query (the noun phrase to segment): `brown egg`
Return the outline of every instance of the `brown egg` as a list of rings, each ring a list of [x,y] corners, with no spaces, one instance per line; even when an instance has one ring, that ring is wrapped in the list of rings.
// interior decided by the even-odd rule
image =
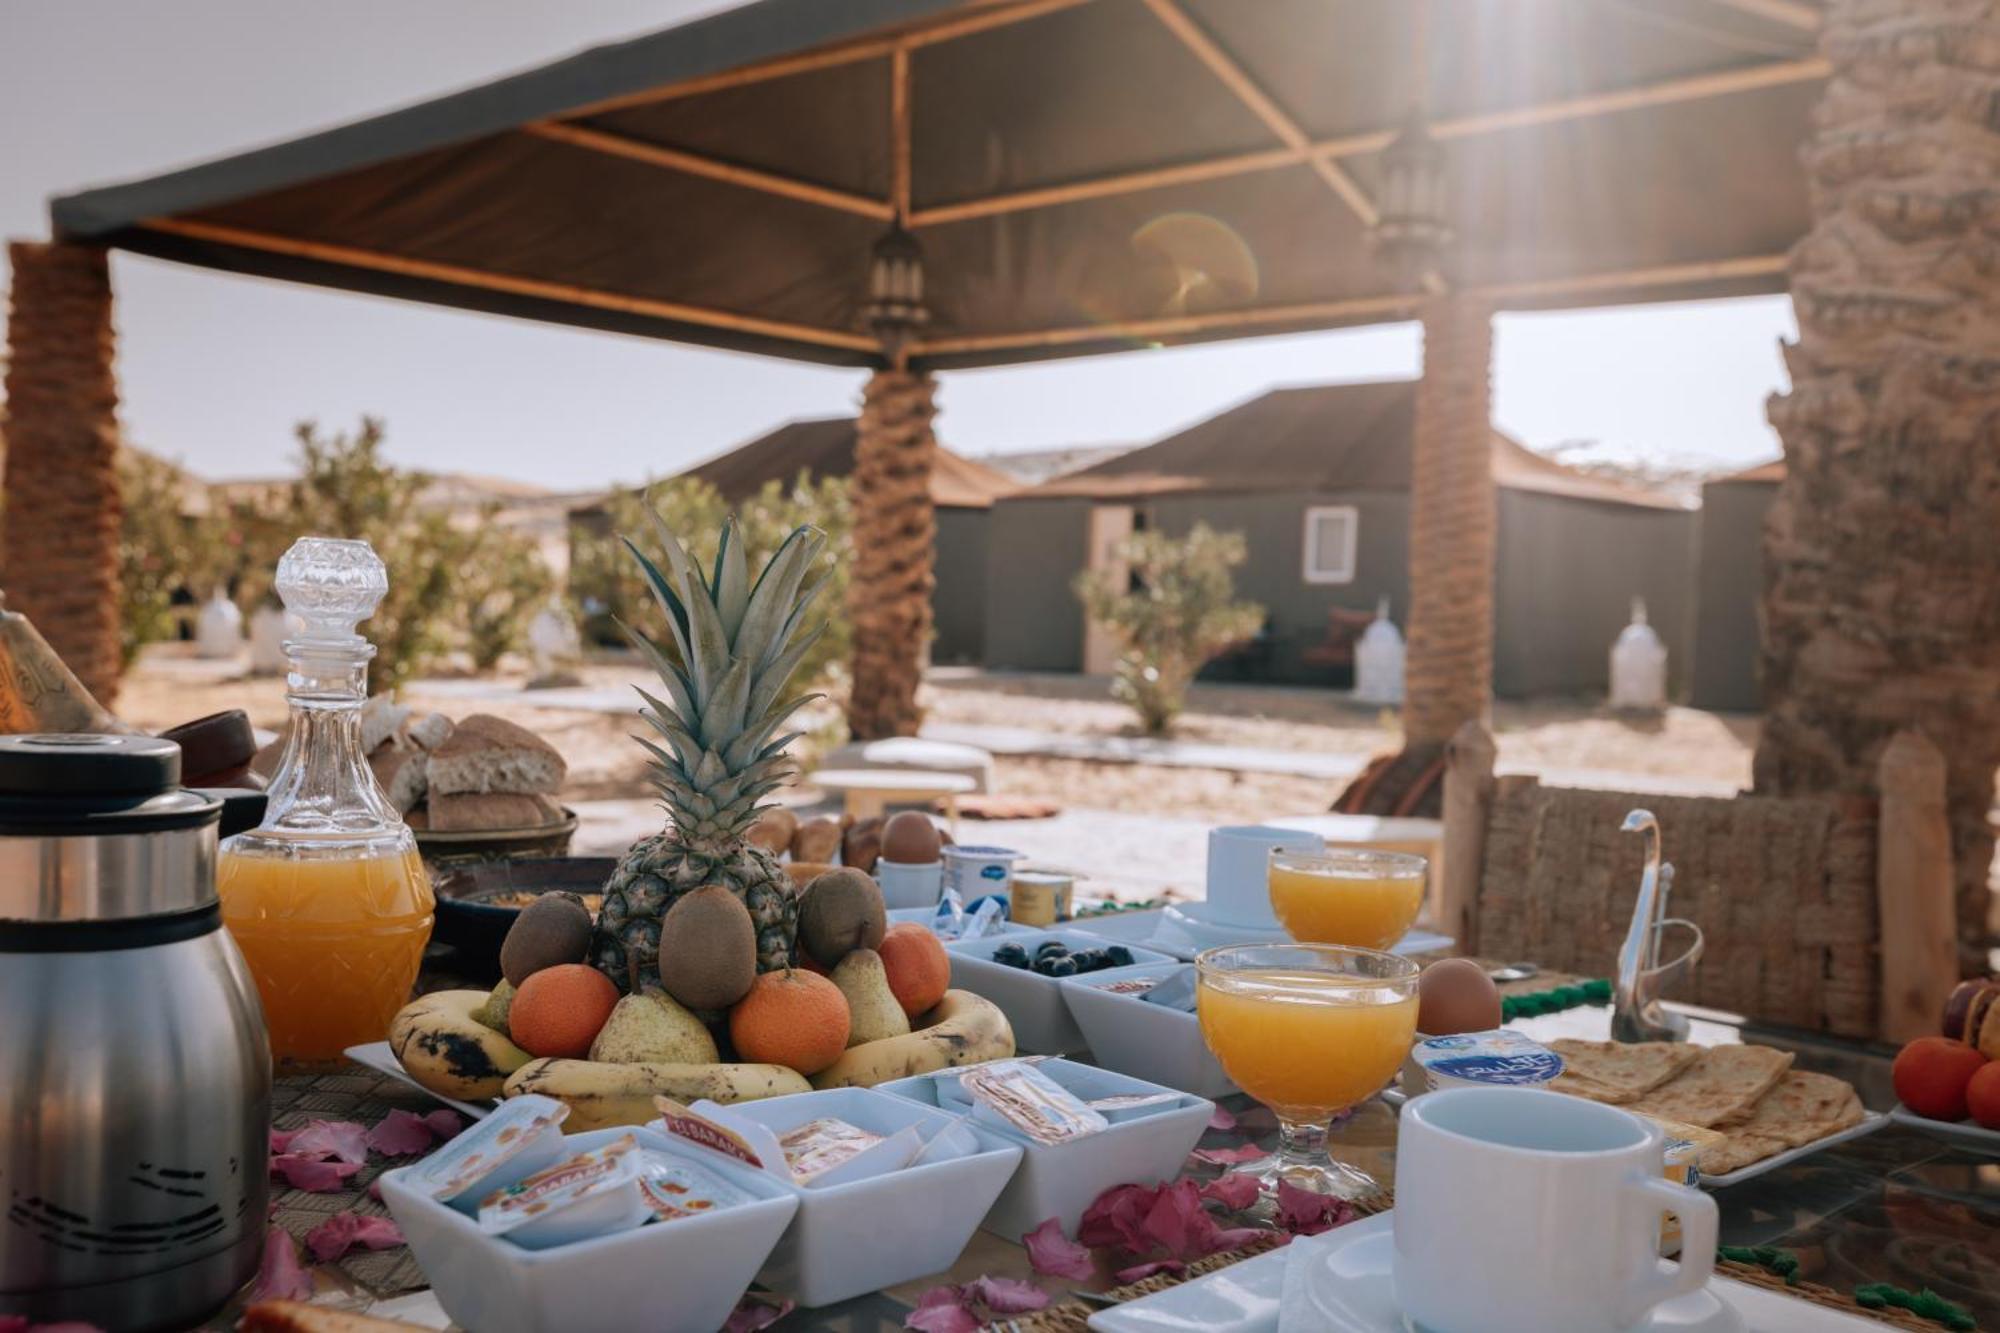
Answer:
[[[1481,966],[1464,958],[1442,960],[1427,967],[1419,978],[1418,1031],[1429,1037],[1488,1031],[1502,1026],[1501,1000],[1496,986]]]
[[[902,811],[891,817],[882,829],[880,855],[882,859],[896,864],[928,865],[940,860],[942,840],[936,827],[926,815],[917,811]]]

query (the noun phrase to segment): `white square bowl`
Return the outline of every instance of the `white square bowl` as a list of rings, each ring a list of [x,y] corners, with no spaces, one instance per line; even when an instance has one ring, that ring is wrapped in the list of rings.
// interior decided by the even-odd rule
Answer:
[[[1082,1050],[1088,1045],[1063,999],[1061,980],[994,962],[992,955],[1001,944],[1019,944],[1032,959],[1039,945],[1054,939],[1076,951],[1107,948],[1107,942],[1080,930],[1057,928],[945,943],[951,962],[951,986],[985,996],[1004,1012],[1013,1030],[1018,1052],[1059,1055]],[[1135,965],[1173,962],[1171,956],[1128,945]],[[1129,969],[1123,968],[1090,973],[1092,977],[1106,977]]]
[[[789,1186],[799,1201],[798,1213],[757,1274],[760,1282],[810,1309],[947,1270],[955,1262],[1020,1163],[1020,1146],[980,1132],[981,1151],[966,1156],[922,1164],[874,1178],[820,1187]],[[831,1116],[883,1135],[916,1124],[929,1136],[956,1121],[955,1116],[868,1088],[843,1088],[783,1096],[734,1106],[733,1112],[762,1123],[779,1135],[810,1121]]]
[[[1196,1014],[1146,1002],[1141,996],[1115,993],[1102,989],[1106,983],[1120,979],[1168,976],[1193,964],[1173,963],[1139,966],[1060,980],[1062,993],[1096,1063],[1108,1069],[1197,1096],[1220,1099],[1239,1090],[1206,1047]]]
[[[1073,1234],[1085,1209],[1105,1190],[1123,1183],[1151,1184],[1175,1179],[1203,1134],[1215,1109],[1211,1101],[1177,1092],[1175,1101],[1113,1123],[1107,1130],[1067,1144],[1045,1145],[980,1125],[979,1131],[995,1139],[1019,1142],[1025,1152],[1020,1167],[981,1222],[984,1229],[1013,1242],[1053,1215],[1066,1233]],[[1086,1101],[1118,1095],[1171,1093],[1175,1090],[1064,1059],[1041,1061],[1034,1067]],[[902,1079],[877,1087],[877,1091],[936,1107],[940,1084],[964,1071]]]
[[[549,1249],[530,1250],[481,1231],[473,1218],[404,1184],[405,1167],[380,1177],[383,1197],[442,1306],[456,1325],[486,1333],[621,1333],[638,1327],[672,1333],[711,1333],[723,1324],[799,1207],[797,1198],[783,1183],[715,1155],[684,1150],[654,1130],[614,1128],[566,1137],[564,1145],[575,1153],[593,1149],[631,1132],[646,1146],[698,1164],[752,1195],[752,1201],[702,1216],[679,1218]]]
[[[889,908],[886,915],[889,924],[914,923],[930,927],[936,916],[936,907],[911,907],[907,908]],[[1000,921],[992,929],[1001,935],[1018,935],[1027,932],[1030,928],[1007,921]]]

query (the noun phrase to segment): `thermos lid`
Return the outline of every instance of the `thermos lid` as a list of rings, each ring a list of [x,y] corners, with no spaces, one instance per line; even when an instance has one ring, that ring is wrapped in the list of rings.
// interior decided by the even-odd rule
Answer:
[[[180,786],[181,748],[172,741],[148,736],[84,733],[0,736],[0,796],[44,799],[70,795],[100,797],[144,797],[168,792]]]

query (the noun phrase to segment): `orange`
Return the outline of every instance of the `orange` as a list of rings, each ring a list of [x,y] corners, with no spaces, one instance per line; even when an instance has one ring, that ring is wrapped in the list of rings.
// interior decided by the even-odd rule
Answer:
[[[1973,1120],[1983,1128],[2000,1131],[2000,1061],[1990,1061],[1975,1072],[1967,1086],[1967,1106]]]
[[[890,926],[878,948],[892,992],[908,1017],[915,1019],[941,1001],[950,983],[949,956],[935,935],[921,923],[907,922]]]
[[[1973,1047],[1939,1036],[1915,1039],[1903,1047],[1892,1064],[1892,1082],[1898,1099],[1911,1111],[1928,1118],[1949,1121],[1963,1120],[1968,1114],[1967,1093],[1969,1084],[1986,1059]]]
[[[537,1057],[584,1058],[619,998],[617,987],[607,976],[588,964],[575,963],[552,966],[533,973],[519,987],[508,1015],[509,1034],[518,1047]]]
[[[782,1065],[809,1076],[831,1065],[845,1051],[852,1018],[844,995],[830,979],[804,971],[789,969],[760,974],[748,993],[729,1013],[729,1033],[741,1060]]]

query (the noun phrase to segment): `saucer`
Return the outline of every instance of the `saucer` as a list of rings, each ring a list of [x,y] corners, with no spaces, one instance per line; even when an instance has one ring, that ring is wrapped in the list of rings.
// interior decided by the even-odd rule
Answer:
[[[1168,905],[1163,909],[1161,927],[1163,931],[1172,928],[1184,934],[1201,949],[1239,944],[1282,944],[1291,942],[1291,935],[1280,925],[1240,924],[1221,919],[1215,913],[1213,904],[1203,900]]]

